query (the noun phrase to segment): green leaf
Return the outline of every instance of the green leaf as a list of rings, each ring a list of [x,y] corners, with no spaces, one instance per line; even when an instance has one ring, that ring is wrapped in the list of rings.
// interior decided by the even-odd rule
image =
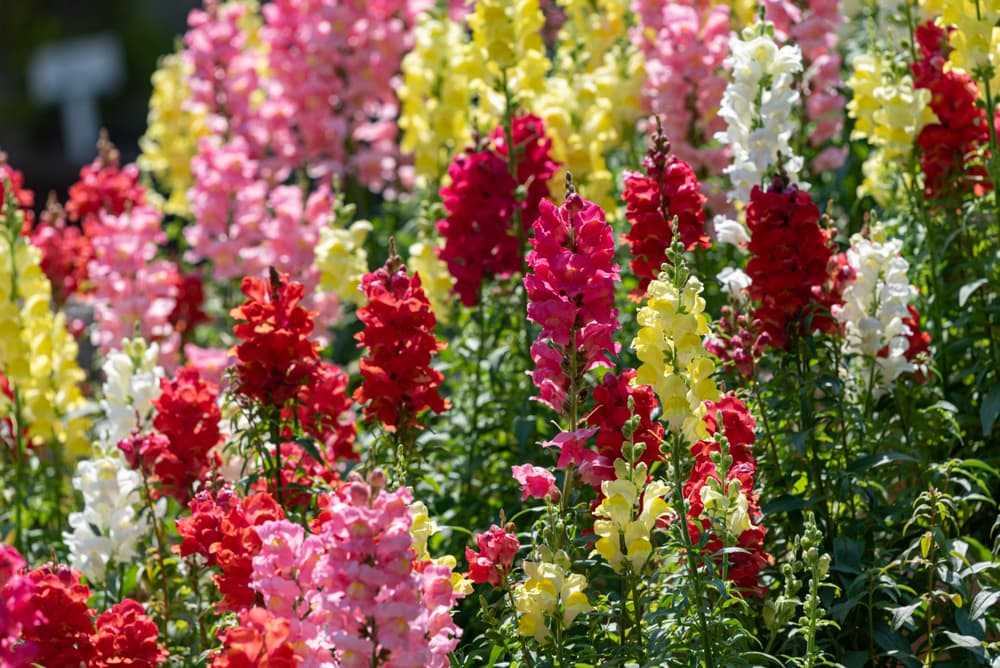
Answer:
[[[1000,412],[1000,385],[994,385],[990,390],[984,399],[980,407],[980,417],[984,436],[990,434]]]
[[[969,616],[971,620],[976,620],[986,615],[1000,600],[1000,591],[986,589],[977,593],[971,604],[970,609]]]
[[[983,656],[984,652],[983,643],[975,637],[959,634],[949,631],[943,632],[953,644],[951,647],[958,647],[970,650],[979,656]]]
[[[911,620],[915,610],[922,605],[923,601],[920,599],[911,604],[895,608],[889,608],[892,612],[892,630],[897,630],[906,623]]]
[[[982,278],[970,282],[962,286],[959,290],[959,306],[963,308],[965,304],[970,296],[980,287],[988,282],[988,279]]]

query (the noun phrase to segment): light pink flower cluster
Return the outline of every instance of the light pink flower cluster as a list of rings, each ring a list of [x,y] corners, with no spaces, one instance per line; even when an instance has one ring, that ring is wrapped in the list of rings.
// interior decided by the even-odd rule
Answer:
[[[664,134],[671,138],[672,148],[677,157],[686,162],[702,177],[720,173],[729,163],[728,149],[713,143],[714,134],[725,130],[725,122],[717,115],[727,83],[723,63],[729,52],[730,26],[730,10],[728,4],[689,0],[674,0],[670,2],[655,0],[633,0],[632,9],[637,14],[638,24],[630,33],[631,40],[645,57],[647,77],[643,85],[643,94],[648,111],[662,119]],[[714,206],[723,205],[720,191],[713,199]]]
[[[796,3],[791,0],[764,0],[766,19],[774,23],[778,38],[783,42],[798,45],[802,52],[804,72],[803,91],[807,118],[814,125],[808,133],[810,144],[818,149],[831,141],[836,141],[842,130],[846,99],[838,92],[844,85],[840,72],[842,61],[837,47],[839,26],[844,22],[840,9],[840,0],[808,0],[808,2]],[[847,148],[838,144],[824,148],[811,164],[815,172],[838,168],[846,160]]]
[[[87,268],[94,289],[87,296],[93,305],[96,326],[92,334],[92,342],[106,354],[124,339],[134,336],[136,322],[140,327],[140,333],[147,341],[159,342],[161,354],[160,363],[171,370],[179,361],[180,335],[174,328],[171,318],[177,303],[181,278],[175,263],[166,259],[154,260],[159,246],[167,240],[161,227],[162,213],[151,205],[137,205],[116,216],[102,211],[100,218],[87,225],[94,255]]]
[[[381,0],[374,2],[345,2],[338,0],[277,0],[263,7],[265,23],[260,36],[268,51],[267,99],[273,103],[262,105],[265,111],[277,106],[290,123],[281,125],[290,128],[291,142],[281,147],[295,163],[306,165],[311,176],[320,177],[347,172],[377,192],[400,177],[396,121],[398,102],[395,94],[402,58],[412,45],[411,30],[417,14],[435,3],[428,0]]]
[[[614,306],[614,283],[620,280],[618,265],[614,263],[614,243],[612,231],[601,208],[571,191],[562,205],[557,207],[546,199],[540,203],[540,215],[533,225],[532,249],[526,258],[531,270],[524,280],[529,302],[527,310],[528,319],[540,325],[543,329],[529,351],[537,369],[531,374],[539,393],[536,399],[562,414],[568,391],[579,385],[585,372],[598,366],[614,367],[608,356],[619,352],[620,345],[612,341],[612,335],[620,326]]]
[[[333,216],[333,197],[328,187],[323,185],[307,196],[297,184],[273,187],[262,177],[261,163],[252,157],[250,145],[241,137],[223,144],[211,137],[201,139],[198,155],[191,161],[195,182],[188,194],[195,223],[184,228],[185,238],[190,247],[185,257],[191,263],[210,259],[214,264],[213,276],[221,280],[232,280],[244,276],[264,276],[270,265],[303,283],[310,298],[308,306],[317,312],[320,323],[329,323],[336,319],[339,302],[334,294],[317,290],[320,274],[313,261],[320,230],[331,223]]]
[[[375,666],[423,668],[449,666],[448,653],[456,647],[461,632],[450,616],[458,596],[452,588],[450,566],[416,561],[409,530],[412,520],[408,505],[412,497],[405,487],[393,492],[379,491],[356,477],[320,503],[326,508],[312,524],[310,535],[302,527],[285,520],[267,522],[256,529],[263,545],[253,560],[253,587],[262,595],[266,611],[289,622],[288,641],[304,659],[302,666],[332,665],[347,667]]]
[[[550,470],[529,464],[512,466],[512,477],[521,485],[523,501],[529,497],[554,501],[559,498],[559,491],[555,484],[555,477]]]

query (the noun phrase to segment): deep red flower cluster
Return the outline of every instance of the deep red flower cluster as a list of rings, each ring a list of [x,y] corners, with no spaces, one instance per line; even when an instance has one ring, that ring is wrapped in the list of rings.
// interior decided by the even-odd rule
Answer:
[[[514,117],[512,127],[517,179],[510,174],[507,158],[508,154],[503,129],[498,127],[492,134],[493,147],[477,151],[471,147],[455,158],[448,170],[451,184],[441,188],[440,194],[448,216],[436,224],[445,244],[438,252],[456,281],[455,289],[463,304],[470,307],[478,303],[480,286],[485,278],[496,276],[504,278],[522,270],[521,239],[537,216],[539,202],[549,194],[547,183],[559,166],[550,157],[551,141],[546,138],[541,120],[533,116]],[[515,191],[518,186],[527,186],[526,198],[519,204]],[[520,231],[513,226],[514,211],[520,211]]]
[[[196,326],[208,320],[207,316],[202,309],[204,301],[204,290],[203,281],[200,273],[195,272],[183,275],[178,272],[174,277],[176,292],[176,300],[174,308],[168,319],[174,330],[184,336],[190,336]]]
[[[517,186],[526,186],[525,199],[519,203],[522,225],[526,231],[538,216],[540,202],[550,196],[548,183],[560,166],[551,156],[552,142],[546,136],[542,119],[534,115],[514,116],[511,125],[516,171]],[[505,160],[510,161],[503,127],[496,127],[491,136],[495,152]]]
[[[633,442],[645,444],[645,449],[640,460],[650,466],[655,461],[663,459],[659,448],[664,436],[664,428],[661,422],[652,419],[651,415],[659,407],[654,391],[647,385],[631,385],[636,373],[632,368],[619,374],[607,373],[600,384],[595,387],[593,392],[594,408],[586,418],[587,425],[597,428],[596,443],[600,455],[612,462],[623,457],[622,449],[624,442],[623,428],[630,417],[628,402],[632,399],[635,413],[639,418],[639,424],[632,437]]]
[[[738,481],[741,494],[746,500],[751,527],[741,532],[735,545],[725,545],[720,537],[713,531],[705,547],[705,554],[712,555],[721,563],[721,551],[726,547],[738,547],[747,551],[729,553],[727,577],[746,593],[753,592],[764,593],[758,578],[761,569],[771,562],[771,556],[764,552],[763,543],[767,528],[759,524],[762,514],[753,490],[757,464],[751,448],[755,438],[754,432],[755,422],[743,402],[731,394],[726,394],[717,402],[706,401],[707,410],[704,419],[711,435],[718,433],[717,414],[721,411],[724,431],[728,444],[728,453],[732,460],[725,482]],[[689,505],[688,523],[693,542],[697,544],[703,531],[711,531],[710,519],[703,517],[704,505],[702,490],[711,478],[720,482],[720,477],[712,456],[721,453],[720,444],[713,439],[698,442],[690,449],[696,461],[688,480],[684,485],[683,494]]]
[[[929,90],[931,94],[930,107],[939,121],[924,126],[918,137],[921,165],[925,178],[925,194],[930,198],[961,196],[971,191],[979,195],[992,188],[985,162],[988,156],[989,128],[986,110],[978,106],[978,86],[967,72],[945,68],[951,48],[948,42],[948,32],[930,20],[916,27],[916,39],[922,59],[912,65],[915,87]]]
[[[153,496],[158,497],[165,494],[173,497],[183,504],[189,500],[195,481],[204,480],[209,471],[220,465],[218,454],[212,450],[221,440],[219,425],[221,411],[216,402],[219,392],[219,386],[201,379],[197,368],[186,366],[179,370],[175,379],[160,378],[161,395],[152,402],[157,411],[152,426],[160,433],[148,434],[137,434],[122,440],[118,445],[130,466],[143,471],[153,484]]]
[[[301,387],[309,378],[318,359],[317,344],[309,338],[314,326],[314,313],[299,305],[304,296],[304,284],[289,280],[287,275],[273,270],[269,281],[253,277],[243,277],[241,288],[248,301],[231,310],[230,314],[234,319],[247,321],[234,326],[234,334],[241,341],[232,351],[237,358],[236,371],[236,390],[246,397],[279,408],[299,392]]]
[[[155,622],[149,618],[141,604],[131,599],[125,599],[97,617],[97,632],[94,638],[95,657],[87,668],[153,668],[166,660],[167,652],[158,642],[158,628]]]
[[[92,163],[81,168],[78,181],[70,187],[66,210],[70,221],[79,222],[85,226],[98,220],[102,212],[116,216],[126,212],[130,207],[146,204],[146,189],[139,183],[140,175],[138,167],[133,163],[120,168],[120,154],[104,134],[98,142],[98,155]]]
[[[239,625],[227,629],[222,638],[223,648],[213,659],[211,668],[254,668],[260,666],[271,668],[293,668],[305,658],[298,654],[288,639],[291,632],[289,620],[275,616],[264,608],[255,607],[241,612]]]
[[[50,281],[53,291],[53,297],[56,304],[61,305],[73,294],[85,288],[89,276],[88,263],[95,256],[90,237],[83,233],[79,227],[66,224],[65,211],[53,198],[43,213],[38,226],[32,231],[30,239],[32,244],[40,250],[42,255],[41,268]]]
[[[35,588],[32,602],[40,617],[39,623],[23,629],[23,640],[35,648],[36,652],[32,661],[43,666],[71,666],[88,665],[96,654],[93,642],[94,625],[91,610],[87,604],[90,594],[90,588],[80,582],[80,573],[64,565],[47,565],[27,573]]]
[[[752,281],[748,294],[757,304],[754,316],[760,320],[763,331],[769,335],[772,345],[782,348],[788,346],[790,333],[834,329],[837,322],[829,315],[829,308],[839,297],[830,291],[832,249],[831,244],[832,230],[821,227],[819,210],[806,192],[794,185],[787,185],[777,177],[768,191],[754,186],[746,212],[746,220],[751,238],[748,247],[751,257],[745,269]]]
[[[34,603],[35,587],[31,579],[24,573],[25,561],[21,554],[13,547],[0,544],[0,666],[9,667],[29,666],[38,651],[33,643],[22,642],[26,635],[35,633],[32,629],[43,621]]]
[[[313,436],[324,445],[324,453],[330,461],[340,458],[355,460],[360,456],[354,449],[356,427],[352,410],[353,402],[347,391],[349,378],[339,366],[321,360],[314,368],[309,382],[300,388],[295,405],[298,423],[306,434]],[[290,407],[286,406],[281,414],[284,421],[290,421],[292,414]],[[283,434],[283,438],[292,438],[291,430],[287,429]]]
[[[367,351],[360,361],[361,384],[354,393],[354,399],[364,406],[365,419],[377,419],[387,430],[404,432],[412,427],[419,428],[415,417],[426,408],[440,414],[450,405],[440,395],[437,389],[443,381],[443,375],[430,367],[432,356],[448,344],[435,338],[433,332],[436,320],[421,286],[419,275],[410,276],[398,256],[391,250],[387,264],[363,276],[362,287],[368,302],[357,310],[357,316],[365,328],[354,336]]]
[[[701,185],[690,165],[671,153],[669,142],[659,126],[652,137],[652,144],[643,163],[645,174],[629,170],[624,171],[624,188],[622,197],[626,204],[625,218],[631,226],[622,238],[629,247],[632,258],[630,265],[633,272],[640,280],[636,296],[643,294],[651,281],[656,278],[667,259],[666,252],[673,240],[675,215],[681,240],[689,252],[697,247],[709,248],[712,243],[704,228],[706,217],[704,207],[707,198],[701,191]]]
[[[515,534],[513,525],[509,524],[503,528],[493,524],[488,531],[475,537],[479,552],[467,547],[465,555],[471,569],[464,575],[477,584],[487,582],[494,586],[500,585],[503,576],[510,572],[515,557],[521,546]]]
[[[255,605],[256,593],[250,587],[253,556],[260,551],[261,541],[254,528],[268,521],[284,519],[285,515],[281,506],[268,494],[262,493],[243,498],[238,497],[227,486],[214,495],[206,490],[199,492],[190,503],[191,515],[177,520],[176,524],[178,532],[182,537],[181,546],[174,548],[183,556],[200,553],[210,567],[217,567],[220,572],[212,576],[224,599],[216,606],[221,611],[242,611]]]

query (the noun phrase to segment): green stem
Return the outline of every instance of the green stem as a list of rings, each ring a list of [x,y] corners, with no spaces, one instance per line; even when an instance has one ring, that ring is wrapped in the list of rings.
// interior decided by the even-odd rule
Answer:
[[[170,619],[170,604],[169,585],[165,563],[164,550],[165,541],[161,525],[158,520],[148,479],[144,471],[142,476],[146,507],[150,515],[156,541],[156,555],[160,575],[161,593],[163,597],[163,608],[162,631],[166,634]]]

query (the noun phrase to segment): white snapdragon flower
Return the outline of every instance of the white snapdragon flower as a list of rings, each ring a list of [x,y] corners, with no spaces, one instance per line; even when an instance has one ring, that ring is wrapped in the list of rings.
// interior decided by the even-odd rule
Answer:
[[[716,278],[721,284],[721,290],[731,298],[739,303],[746,303],[748,296],[747,291],[752,283],[752,279],[747,275],[745,271],[739,268],[730,267],[726,267],[717,274]]]
[[[857,275],[843,291],[843,306],[833,306],[832,313],[844,326],[845,340],[843,347],[845,353],[862,357],[867,374],[863,371],[859,374],[865,386],[874,372],[872,389],[876,397],[885,394],[900,374],[915,370],[914,365],[904,357],[909,345],[908,336],[912,333],[904,321],[909,315],[908,306],[918,291],[907,279],[908,263],[901,255],[902,243],[899,239],[887,239],[882,226],[876,225],[867,239],[856,234],[852,239],[852,245],[846,254],[848,263]]]
[[[64,541],[69,549],[71,565],[94,583],[105,580],[108,563],[113,562],[121,564],[127,563],[136,557],[138,543],[148,530],[148,523],[138,512],[137,507],[141,502],[140,490],[142,483],[141,475],[136,471],[129,469],[120,455],[113,451],[107,454],[79,461],[72,485],[83,494],[84,510],[69,514],[68,522],[72,531],[64,533]]]
[[[141,429],[147,425],[153,411],[152,403],[161,393],[159,382],[165,371],[156,363],[159,355],[159,348],[156,342],[148,345],[141,339],[130,340],[123,339],[121,349],[110,352],[102,368],[106,379],[103,385],[104,397],[100,403],[105,415],[105,421],[97,428],[101,440],[112,448],[122,439],[130,436],[134,429]]]
[[[742,38],[734,37],[730,42],[731,55],[726,61],[732,72],[732,78],[723,96],[719,114],[727,123],[726,131],[717,133],[715,139],[731,147],[732,162],[725,170],[733,186],[727,196],[729,201],[747,203],[754,185],[760,185],[770,168],[779,167],[795,182],[804,160],[793,152],[790,141],[796,128],[794,113],[800,95],[793,87],[795,75],[802,71],[802,55],[798,46],[790,45],[778,47],[772,36],[759,25],[744,31]],[[730,220],[716,221],[717,237],[722,243],[731,243],[746,236],[735,231]]]

